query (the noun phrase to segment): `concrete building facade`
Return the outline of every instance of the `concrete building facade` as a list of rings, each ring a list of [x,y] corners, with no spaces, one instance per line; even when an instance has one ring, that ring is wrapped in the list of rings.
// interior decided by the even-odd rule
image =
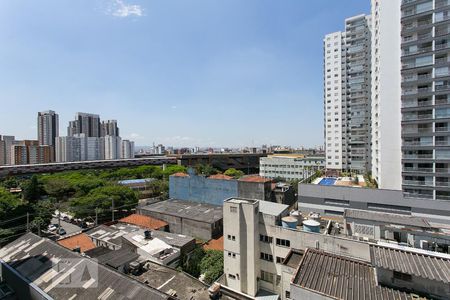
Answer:
[[[401,44],[402,108],[402,182],[405,196],[411,198],[423,198],[447,201],[450,200],[450,178],[449,174],[450,144],[449,124],[450,114],[449,106],[450,102],[450,71],[449,67],[450,59],[450,33],[449,26],[450,2],[442,0],[429,0],[427,1],[403,1],[401,7]]]
[[[372,0],[371,6],[372,24],[372,60],[371,64],[372,72],[371,112],[372,144],[371,154],[372,158],[372,177],[377,181],[379,188],[397,190],[401,190],[401,91],[400,32],[401,28],[400,19],[400,6],[401,0]]]
[[[100,135],[101,137],[108,136],[120,136],[119,131],[119,129],[117,125],[117,120],[108,120],[106,121],[102,121],[100,127]]]
[[[325,36],[324,43],[324,111],[326,162],[326,169],[349,170],[361,173],[370,171],[371,161],[370,145],[371,141],[370,119],[371,109],[370,105],[371,91],[370,73],[371,57],[371,16],[359,15],[345,20],[345,32],[336,32]]]
[[[74,121],[69,121],[68,132],[68,136],[73,136],[76,134],[84,134],[88,137],[100,137],[100,119],[99,115],[95,114],[77,112]]]
[[[134,158],[135,156],[135,151],[134,142],[129,140],[122,140],[121,145],[121,147],[120,158],[127,159]]]
[[[53,110],[47,110],[49,111],[38,112],[37,122],[38,136],[39,145],[48,145],[54,147],[55,145],[55,140],[59,135],[59,116]]]
[[[304,180],[313,175],[316,171],[324,169],[325,165],[325,158],[321,157],[305,157],[302,155],[298,156],[292,155],[270,155],[267,157],[260,157],[260,170],[259,174],[261,177],[272,178],[282,178],[286,180]]]

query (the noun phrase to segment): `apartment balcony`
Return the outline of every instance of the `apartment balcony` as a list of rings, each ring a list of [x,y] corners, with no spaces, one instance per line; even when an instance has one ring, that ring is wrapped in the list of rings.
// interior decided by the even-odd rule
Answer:
[[[407,198],[422,199],[433,199],[433,195],[432,194],[428,194],[416,193],[404,192],[404,196]]]
[[[405,25],[402,26],[402,32],[405,33],[409,32],[409,31],[413,32],[414,31],[420,30],[433,25],[432,18],[428,18],[430,19],[419,21],[418,21]]]
[[[403,180],[403,185],[421,186],[424,186],[433,187],[433,182],[427,181],[409,180]]]
[[[435,101],[435,105],[445,105],[450,104],[450,98],[446,97],[448,98],[442,99],[436,98]]]
[[[446,127],[435,127],[435,132],[450,132],[449,128],[450,130],[450,128]]]
[[[435,169],[435,173],[438,174],[450,174],[450,168],[440,168],[436,167]]]
[[[438,187],[445,187],[450,188],[450,182],[440,181],[436,181],[435,186]]]
[[[438,58],[436,59],[435,60],[435,65],[437,65],[448,64],[450,61],[448,58]]]
[[[402,82],[407,82],[422,81],[431,80],[432,78],[431,72],[430,74],[422,74],[420,75],[416,74],[412,74],[404,75],[402,78]]]
[[[415,141],[413,142],[403,142],[403,146],[411,147],[415,147],[417,146],[422,147],[433,146],[433,143],[431,142],[425,142]]]
[[[450,5],[450,1],[448,0],[440,0],[442,1],[436,0],[435,3],[435,9],[438,9],[443,7],[448,6]]]
[[[411,121],[424,120],[431,119],[433,118],[433,114],[427,114],[411,115],[403,114],[402,119],[402,121]]]
[[[446,85],[435,85],[435,90],[437,91],[448,90],[450,89],[450,85],[448,84]]]
[[[417,128],[413,129],[402,129],[402,133],[405,134],[422,134],[433,133],[433,132],[432,128]]]
[[[433,159],[433,154],[404,154],[403,157],[405,159]]]
[[[432,47],[428,47],[424,48],[417,49],[414,51],[406,50],[402,51],[402,55],[405,56],[411,55],[415,55],[419,54],[433,51]]]
[[[446,140],[447,141],[435,141],[435,146],[450,146],[450,141]]]
[[[426,168],[410,167],[404,167],[403,170],[403,172],[410,172],[417,173],[415,172],[428,173],[432,173],[434,172],[433,168]]]
[[[407,100],[403,101],[402,102],[402,108],[407,108],[424,107],[433,105],[431,100],[427,101],[408,100]]]
[[[450,42],[446,42],[448,43],[443,43],[435,44],[435,50],[449,49],[450,47]]]

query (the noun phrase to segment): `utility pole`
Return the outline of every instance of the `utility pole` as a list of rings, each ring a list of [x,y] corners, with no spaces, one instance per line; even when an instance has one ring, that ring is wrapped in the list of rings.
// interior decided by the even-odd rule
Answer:
[[[58,202],[57,201],[58,215],[58,227],[57,232],[58,236],[60,236],[61,222],[61,216],[60,205],[59,200],[57,200]]]
[[[95,212],[95,225],[97,228],[98,224],[98,207],[96,207]]]
[[[112,199],[112,221],[114,221],[114,198],[110,198]]]

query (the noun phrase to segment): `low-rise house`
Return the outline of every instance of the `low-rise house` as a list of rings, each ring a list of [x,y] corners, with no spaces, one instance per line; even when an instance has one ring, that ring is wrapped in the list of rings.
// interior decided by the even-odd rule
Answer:
[[[147,230],[157,230],[168,231],[168,223],[164,221],[153,218],[149,216],[142,215],[136,214],[132,214],[119,220],[117,221],[120,223],[135,225]]]
[[[106,265],[119,271],[123,273],[128,273],[130,268],[130,263],[131,263],[139,259],[139,255],[133,252],[126,248],[122,248],[118,250],[111,250],[107,248],[103,247],[98,247],[85,252],[85,254],[89,257],[97,259],[98,262],[104,265]]]
[[[222,235],[223,220],[222,211],[222,206],[208,204],[174,199],[168,200],[137,208],[137,212],[140,214],[149,216],[165,221],[169,224],[169,232],[191,236],[207,241],[218,236]]]
[[[144,284],[110,268],[98,263],[94,260],[69,250],[46,238],[40,237],[32,233],[27,233],[0,249],[0,278],[2,278],[2,284],[7,284],[15,299],[30,299],[34,300],[49,299],[158,299],[176,299],[148,285]]]
[[[85,252],[95,248],[96,246],[92,240],[88,235],[84,233],[79,233],[81,234],[76,234],[72,236],[58,240],[57,243],[66,248],[70,250],[75,251],[82,253],[86,253]]]

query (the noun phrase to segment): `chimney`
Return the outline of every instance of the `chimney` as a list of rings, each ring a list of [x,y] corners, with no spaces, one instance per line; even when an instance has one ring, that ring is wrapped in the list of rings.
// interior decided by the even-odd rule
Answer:
[[[145,240],[146,239],[151,239],[152,237],[151,231],[148,230],[144,231]]]

